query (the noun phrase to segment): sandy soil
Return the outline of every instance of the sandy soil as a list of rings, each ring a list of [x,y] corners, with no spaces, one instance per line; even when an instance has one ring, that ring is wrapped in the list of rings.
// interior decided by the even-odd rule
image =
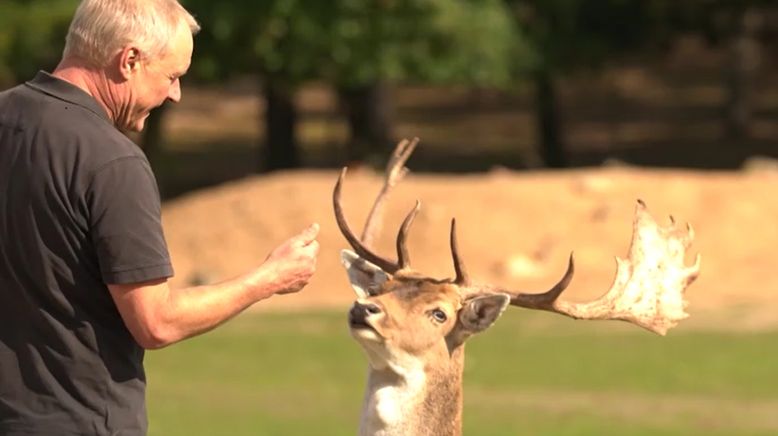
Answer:
[[[612,167],[559,172],[512,172],[500,170],[474,175],[442,175],[410,174],[396,190],[388,206],[384,229],[377,245],[379,251],[394,258],[393,241],[400,221],[418,198],[423,206],[410,234],[409,247],[414,268],[440,278],[453,275],[448,244],[448,228],[451,217],[457,217],[460,247],[473,279],[536,292],[553,285],[563,272],[569,252],[576,251],[577,274],[566,295],[570,300],[590,299],[608,288],[615,272],[614,255],[624,256],[629,244],[635,199],[645,200],[653,216],[665,221],[670,213],[679,221],[692,223],[697,235],[688,260],[696,253],[703,255],[701,276],[688,290],[691,317],[682,328],[704,327],[760,329],[778,327],[778,276],[775,272],[778,243],[778,170],[767,165],[741,172],[699,172]],[[317,272],[309,286],[298,294],[273,298],[254,306],[259,310],[331,307],[345,310],[354,298],[337,254],[347,246],[334,221],[330,194],[338,174],[334,171],[299,171],[252,177],[184,196],[164,204],[163,219],[176,271],[173,286],[217,281],[235,276],[261,262],[273,247],[313,222],[321,223],[321,252]],[[364,170],[350,172],[344,188],[344,208],[354,227],[361,226],[381,182],[380,175]]]

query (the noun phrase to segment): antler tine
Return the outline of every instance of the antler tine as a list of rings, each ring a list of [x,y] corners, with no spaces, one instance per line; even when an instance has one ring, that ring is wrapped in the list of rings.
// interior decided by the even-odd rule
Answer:
[[[545,292],[537,294],[519,293],[509,293],[511,296],[511,305],[533,309],[544,310],[556,312],[553,306],[555,302],[561,294],[568,286],[572,280],[575,271],[573,253],[571,253],[569,257],[567,270],[563,276],[552,288]]]
[[[699,274],[700,260],[699,253],[693,266],[685,266],[686,249],[690,246],[693,235],[688,225],[685,230],[672,223],[668,226],[660,226],[648,212],[644,203],[639,200],[635,212],[632,241],[627,259],[616,258],[617,264],[616,276],[610,289],[599,299],[586,303],[577,304],[557,300],[571,279],[573,270],[572,255],[566,276],[551,290],[543,294],[529,294],[505,292],[511,295],[511,304],[527,308],[551,311],[577,319],[610,319],[630,322],[662,336],[688,316],[683,293]]]
[[[470,284],[470,280],[463,261],[459,254],[456,232],[456,219],[452,217],[451,225],[450,240],[450,244],[456,275],[454,283],[460,286],[466,286]]]
[[[421,203],[417,199],[415,206],[408,214],[404,220],[398,233],[396,243],[399,269],[410,268],[410,259],[408,250],[406,244],[407,235],[412,223],[420,209]]]
[[[364,245],[359,240],[350,229],[342,209],[341,202],[341,187],[347,171],[347,167],[344,167],[335,186],[333,193],[333,205],[338,226],[345,238],[356,252],[362,257],[379,267],[386,272],[393,273],[400,269],[399,265],[374,253]]]
[[[393,185],[400,181],[407,171],[405,164],[415,149],[419,141],[419,137],[415,137],[411,140],[405,139],[401,140],[396,146],[386,167],[386,177],[388,184]]]
[[[374,238],[380,230],[383,216],[383,208],[387,198],[392,190],[408,173],[408,169],[404,166],[407,161],[419,142],[418,137],[411,140],[404,139],[397,144],[386,166],[384,184],[379,194],[376,199],[365,223],[361,239],[362,243],[367,247],[372,246]]]

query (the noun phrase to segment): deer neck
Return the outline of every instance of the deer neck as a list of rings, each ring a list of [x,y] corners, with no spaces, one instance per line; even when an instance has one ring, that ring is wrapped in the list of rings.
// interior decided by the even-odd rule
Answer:
[[[402,365],[390,364],[386,366],[370,365],[360,427],[360,436],[420,436],[424,435],[447,436],[461,436],[463,351],[461,346],[449,358],[433,362],[411,361]]]

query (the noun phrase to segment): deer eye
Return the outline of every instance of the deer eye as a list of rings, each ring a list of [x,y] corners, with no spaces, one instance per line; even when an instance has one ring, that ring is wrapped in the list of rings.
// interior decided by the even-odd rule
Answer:
[[[438,309],[433,309],[435,310],[432,310],[431,314],[434,320],[441,323],[445,322],[447,319],[447,315],[442,310]]]

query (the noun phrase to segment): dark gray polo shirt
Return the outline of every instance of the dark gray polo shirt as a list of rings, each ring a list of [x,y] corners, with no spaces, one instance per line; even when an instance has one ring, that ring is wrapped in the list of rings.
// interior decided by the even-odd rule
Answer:
[[[155,179],[141,150],[113,126],[103,108],[90,96],[73,85],[41,72],[32,81],[0,93],[0,435],[142,435],[146,433],[144,354],[123,323],[106,285],[132,283],[172,276],[172,270],[160,220],[160,200]]]

